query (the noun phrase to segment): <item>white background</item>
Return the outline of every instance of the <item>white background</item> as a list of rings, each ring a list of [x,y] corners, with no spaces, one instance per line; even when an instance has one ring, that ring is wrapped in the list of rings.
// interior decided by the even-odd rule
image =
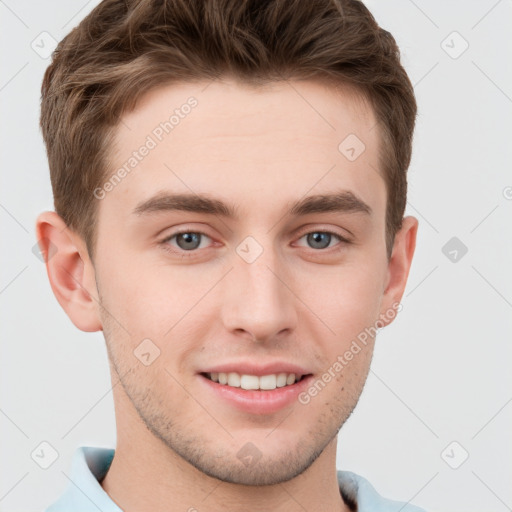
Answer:
[[[512,376],[511,367],[512,297],[512,98],[512,2],[508,0],[453,1],[371,0],[366,3],[381,25],[394,35],[402,50],[404,64],[415,86],[419,110],[412,165],[409,172],[408,213],[420,219],[416,253],[403,301],[403,310],[392,325],[380,332],[370,375],[358,407],[341,431],[337,466],[363,475],[386,497],[412,502],[432,511],[512,511]],[[106,354],[101,333],[85,334],[74,327],[52,295],[43,263],[33,254],[35,218],[40,211],[53,208],[47,161],[38,125],[40,85],[48,61],[30,47],[44,30],[58,41],[98,3],[79,0],[35,2],[7,0],[0,2],[1,63],[0,88],[1,171],[0,212],[2,243],[0,286],[1,370],[0,427],[2,434],[1,449],[0,511],[21,512],[39,511],[56,499],[67,485],[71,455],[78,445],[115,447],[115,423]],[[42,441],[50,442],[60,456],[47,470],[40,468],[30,456]],[[468,253],[453,263],[441,249],[454,236],[468,248]],[[469,457],[457,470],[449,467],[461,459],[467,451]],[[466,44],[467,50],[454,59]]]

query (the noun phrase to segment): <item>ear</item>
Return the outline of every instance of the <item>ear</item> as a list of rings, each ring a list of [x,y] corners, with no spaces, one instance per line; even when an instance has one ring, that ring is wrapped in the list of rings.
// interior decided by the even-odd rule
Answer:
[[[412,216],[408,216],[403,219],[401,228],[396,235],[391,256],[388,263],[386,284],[381,305],[380,320],[382,327],[391,323],[400,309],[399,305],[405,289],[409,272],[411,266],[416,244],[416,238],[418,226],[418,220]],[[396,313],[390,314],[391,309]]]
[[[40,214],[36,222],[36,233],[40,250],[44,258],[48,276],[52,290],[59,303],[75,326],[83,331],[90,332],[102,330],[102,325],[100,320],[98,295],[96,287],[94,268],[90,259],[85,243],[81,237],[69,229],[61,217],[55,212],[48,211]]]

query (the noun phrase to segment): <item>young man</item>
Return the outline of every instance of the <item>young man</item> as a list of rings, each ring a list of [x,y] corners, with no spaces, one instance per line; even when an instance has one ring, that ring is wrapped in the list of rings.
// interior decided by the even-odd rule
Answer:
[[[104,0],[60,43],[43,81],[41,125],[48,153],[56,212],[42,212],[36,226],[53,292],[70,319],[80,330],[104,332],[110,362],[117,426],[116,450],[80,447],[74,455],[70,487],[47,511],[289,511],[419,511],[415,506],[382,498],[362,476],[336,469],[337,433],[356,406],[369,370],[377,329],[390,323],[399,309],[414,251],[418,221],[413,217],[403,218],[416,105],[411,84],[399,61],[398,49],[390,34],[379,28],[362,2],[349,0],[245,0],[199,0],[135,1]]]

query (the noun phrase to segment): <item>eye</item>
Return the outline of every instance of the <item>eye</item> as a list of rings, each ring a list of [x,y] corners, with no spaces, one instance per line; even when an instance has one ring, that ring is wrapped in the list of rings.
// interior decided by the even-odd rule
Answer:
[[[179,255],[182,257],[193,257],[200,249],[208,248],[208,239],[211,243],[212,239],[203,232],[199,232],[188,230],[184,230],[179,232],[174,233],[160,242],[165,250],[175,255]],[[311,249],[315,249],[319,251],[352,243],[348,239],[335,232],[318,230],[305,233],[298,240],[306,239],[306,242]],[[337,240],[341,243],[333,244]]]
[[[351,243],[347,239],[336,233],[329,231],[313,231],[303,235],[300,239],[304,239],[305,238],[310,247],[314,249],[324,250],[330,247],[334,236],[334,239],[338,239],[338,241],[346,243]]]
[[[207,235],[201,232],[187,231],[182,231],[173,234],[162,241],[164,248],[174,253],[178,253],[182,251],[187,252],[193,252],[197,249],[204,248],[203,242],[204,238],[212,240]],[[176,245],[172,244],[171,241],[175,241]]]

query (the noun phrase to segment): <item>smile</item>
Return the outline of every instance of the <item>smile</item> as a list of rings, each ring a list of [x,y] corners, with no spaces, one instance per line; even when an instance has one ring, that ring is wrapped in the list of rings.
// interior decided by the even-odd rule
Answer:
[[[256,390],[265,391],[290,386],[300,381],[303,376],[293,373],[282,373],[263,375],[259,376],[244,374],[233,372],[226,373],[222,372],[213,372],[202,374],[211,381],[234,388],[241,388],[245,390]]]

